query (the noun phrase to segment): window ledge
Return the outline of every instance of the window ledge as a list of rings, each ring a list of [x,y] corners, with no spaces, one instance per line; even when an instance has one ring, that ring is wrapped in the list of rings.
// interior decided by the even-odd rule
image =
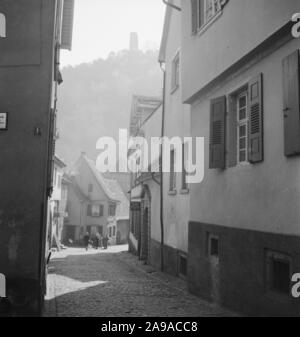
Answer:
[[[239,167],[247,167],[251,166],[251,163],[249,162],[238,162],[236,166]]]
[[[223,10],[221,10],[213,17],[204,25],[200,28],[198,30],[196,34],[194,35],[196,36],[200,36],[205,33],[206,30],[221,16],[223,12]]]
[[[180,194],[184,195],[189,194],[189,189],[181,189],[180,192]]]
[[[171,191],[170,191],[167,193],[171,196],[175,196],[177,193],[177,191],[175,190]]]

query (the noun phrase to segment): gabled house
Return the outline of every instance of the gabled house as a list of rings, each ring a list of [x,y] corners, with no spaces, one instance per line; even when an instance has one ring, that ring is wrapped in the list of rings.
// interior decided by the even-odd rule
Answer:
[[[151,158],[148,158],[149,167],[144,167],[140,159],[136,159],[136,151],[129,149],[128,156],[129,160],[137,161],[138,172],[131,173],[130,206],[130,227],[129,250],[137,255],[141,259],[148,263],[159,265],[160,261],[155,259],[158,257],[153,250],[153,242],[160,242],[161,238],[160,233],[160,172],[151,172],[151,164],[158,167],[160,158],[153,158],[155,162],[151,163]],[[161,100],[155,100],[155,105],[148,103],[153,102],[152,98],[133,96],[132,109],[130,124],[130,137],[144,137],[149,145],[151,141],[151,137],[160,137],[162,118],[162,104]],[[145,154],[145,149],[142,149],[142,158]]]
[[[108,234],[111,244],[119,244],[127,242],[129,231],[129,202],[118,182],[112,179],[106,179],[97,169],[94,162],[88,158],[83,152],[75,164],[70,174],[72,183],[69,188],[68,195],[67,210],[68,216],[65,220],[63,238],[65,243],[76,242],[80,243],[86,232],[89,232],[92,238],[98,233],[103,236]]]

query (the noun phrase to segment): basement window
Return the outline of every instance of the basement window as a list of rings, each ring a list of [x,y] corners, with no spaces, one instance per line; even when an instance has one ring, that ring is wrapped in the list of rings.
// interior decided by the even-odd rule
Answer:
[[[291,283],[291,258],[287,255],[278,252],[268,251],[267,254],[266,260],[267,284],[267,288],[271,291],[279,294],[288,295],[290,294]]]
[[[187,258],[186,254],[180,253],[179,252],[178,268],[179,276],[184,277],[188,276],[187,275]]]
[[[207,245],[208,249],[208,256],[213,257],[219,257],[219,237],[215,235],[208,233],[208,241]]]

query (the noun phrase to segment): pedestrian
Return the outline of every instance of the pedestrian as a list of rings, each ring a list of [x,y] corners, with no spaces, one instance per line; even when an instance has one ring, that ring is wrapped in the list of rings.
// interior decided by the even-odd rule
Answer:
[[[103,240],[103,248],[106,249],[108,248],[108,245],[109,239],[107,234],[103,239],[102,242]]]
[[[100,233],[99,238],[99,246],[101,250],[103,247],[103,237]]]
[[[95,248],[98,250],[99,249],[101,236],[100,236],[99,232],[96,233],[95,242]]]
[[[90,236],[89,232],[85,232],[87,233],[84,235],[83,241],[84,239],[84,243],[86,250],[87,251],[88,251],[88,247],[90,242]]]

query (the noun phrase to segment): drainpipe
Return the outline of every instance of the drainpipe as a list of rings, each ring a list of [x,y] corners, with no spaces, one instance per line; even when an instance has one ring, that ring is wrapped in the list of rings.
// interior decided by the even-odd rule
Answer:
[[[176,10],[181,11],[181,8],[177,6],[172,3],[170,3],[166,0],[163,0],[163,3],[166,4],[166,5],[171,7]]]
[[[160,213],[161,233],[161,270],[163,273],[164,269],[164,218],[163,197],[163,143],[161,143],[161,147],[160,168],[160,174],[161,178],[160,189]],[[162,111],[162,116],[161,135],[162,140],[164,136],[165,124],[165,97],[166,77],[166,73],[163,62],[160,62],[160,66],[163,73],[163,90]]]

